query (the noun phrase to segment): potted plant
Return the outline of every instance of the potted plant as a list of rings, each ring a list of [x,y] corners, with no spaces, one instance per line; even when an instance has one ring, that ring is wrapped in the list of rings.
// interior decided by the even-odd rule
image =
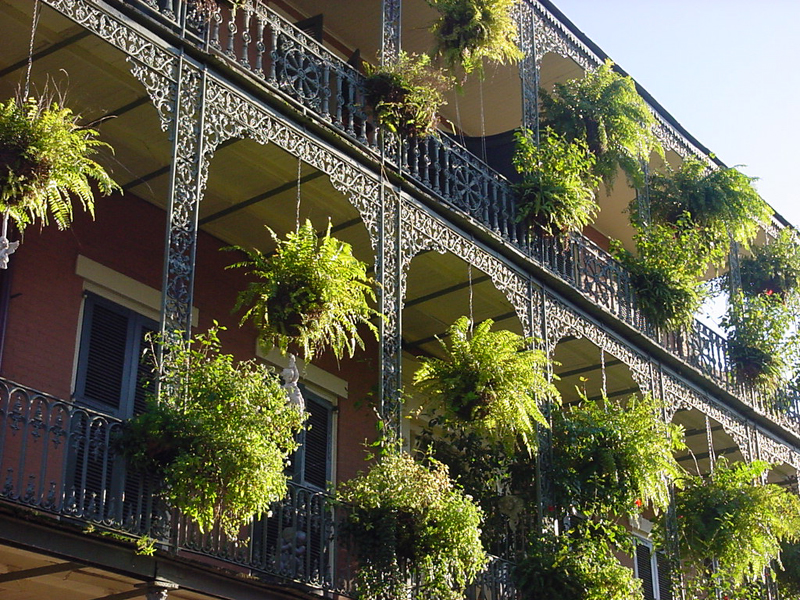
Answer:
[[[614,72],[612,61],[607,61],[595,71],[587,73],[583,78],[556,84],[552,93],[541,91],[542,109],[541,123],[543,127],[549,127],[569,141],[583,140],[596,158],[594,173],[601,177],[608,188],[613,185],[618,167],[622,169],[635,187],[642,187],[645,183],[640,163],[648,161],[651,151],[663,152],[653,131],[655,119],[649,107],[637,92],[634,80]]]
[[[641,580],[635,578],[632,570],[622,565],[615,555],[616,548],[602,535],[579,527],[563,535],[543,534],[534,538],[525,557],[516,567],[514,574],[522,600],[635,600],[643,598]]]
[[[418,463],[408,454],[394,450],[387,453],[366,472],[340,486],[337,495],[339,500],[349,505],[346,530],[355,544],[359,561],[357,584],[360,598],[367,600],[426,600],[433,597],[442,600],[460,600],[466,588],[486,564],[487,558],[480,541],[481,510],[451,482],[446,467],[433,461],[430,468]]]
[[[83,209],[94,215],[94,193],[92,182],[104,195],[120,189],[101,166],[92,157],[100,147],[111,148],[107,144],[96,139],[98,132],[92,128],[79,125],[77,116],[57,102],[43,96],[38,99],[12,99],[0,104],[0,211],[10,218],[20,232],[37,219],[45,225],[52,220],[61,230],[71,225],[73,214],[73,202],[78,201]]]
[[[170,338],[161,340],[164,358],[160,368],[161,395],[150,397],[148,410],[125,423],[116,445],[131,467],[159,475],[163,481],[162,493],[171,505],[196,522],[202,531],[208,530],[216,523],[231,537],[256,514],[266,513],[272,504],[286,494],[285,464],[296,447],[296,436],[305,421],[305,414],[290,403],[278,376],[262,365],[253,361],[234,363],[232,356],[221,353],[216,327],[195,337],[192,345]]]
[[[526,222],[549,236],[571,232],[580,233],[584,227],[592,222],[599,209],[595,196],[601,180],[592,173],[597,159],[588,150],[586,143],[579,139],[569,141],[549,128],[545,128],[538,146],[530,130],[516,133],[516,149],[513,160],[516,169],[522,176],[522,181],[514,186],[517,197],[517,221]]]
[[[425,358],[414,376],[414,383],[440,404],[444,412],[443,419],[468,423],[470,428],[489,440],[502,443],[508,448],[513,448],[519,442],[531,454],[536,448],[536,425],[547,425],[539,407],[541,403],[559,400],[559,393],[548,377],[549,359],[543,351],[530,349],[531,341],[507,330],[492,331],[493,321],[489,319],[473,327],[468,317],[460,317],[449,329],[449,343],[441,342],[445,355],[445,359]]]
[[[767,463],[759,461],[729,465],[724,461],[719,461],[713,472],[704,476],[686,475],[675,496],[675,506],[679,552],[685,567],[684,571],[697,590],[707,593],[717,590],[727,593],[762,577],[765,569],[780,556],[782,542],[796,542],[800,537],[800,499],[790,491],[778,485],[761,483],[761,477],[769,467]]]
[[[618,240],[611,240],[610,252],[628,272],[631,287],[635,293],[639,310],[655,326],[668,330],[677,330],[683,327],[692,328],[694,318],[708,295],[709,291],[702,281],[708,265],[708,254],[703,252],[703,233],[699,230],[655,223],[643,228],[639,227],[633,238],[638,251],[636,255],[626,250]]]
[[[774,295],[781,299],[793,293],[800,288],[800,241],[797,234],[793,230],[786,228],[781,231],[776,239],[766,244],[754,247],[751,256],[744,257],[740,263],[740,268],[742,291],[747,295],[753,297],[762,294]]]
[[[338,359],[347,354],[353,356],[356,345],[363,348],[363,342],[358,331],[359,326],[365,326],[377,336],[377,327],[369,320],[380,316],[369,303],[375,300],[374,281],[368,277],[366,264],[354,257],[350,245],[331,237],[329,225],[325,235],[320,238],[308,219],[298,230],[281,239],[268,228],[277,246],[273,254],[266,255],[256,249],[233,248],[246,253],[248,258],[244,261],[233,264],[228,268],[245,268],[258,279],[252,282],[239,294],[236,309],[246,308],[242,321],[251,320],[258,330],[260,342],[268,346],[275,346],[285,353],[291,345],[298,346],[309,361],[317,353],[329,347]]]
[[[685,447],[682,438],[683,430],[678,426],[664,423],[661,417],[659,403],[647,393],[642,397],[630,396],[624,404],[610,399],[595,402],[584,399],[579,404],[554,413],[552,442],[553,448],[553,479],[557,504],[563,509],[572,509],[588,516],[639,515],[648,507],[658,511],[665,510],[669,506],[672,482],[683,473],[674,457],[674,452]]]
[[[431,30],[435,39],[434,54],[439,55],[447,68],[454,73],[461,69],[465,75],[474,71],[483,77],[483,60],[487,59],[499,63],[516,62],[524,56],[517,44],[517,24],[513,16],[515,0],[427,0],[429,5],[440,13]]]
[[[434,134],[439,119],[438,114],[441,107],[446,104],[444,92],[452,86],[452,79],[432,66],[428,55],[417,55],[400,52],[395,60],[377,67],[366,65],[367,76],[364,82],[367,104],[372,108],[380,123],[390,131],[404,138],[413,137],[425,137]]]
[[[734,168],[721,168],[713,169],[707,164],[695,159],[688,159],[682,163],[678,170],[667,169],[665,173],[653,172],[649,184],[650,215],[654,223],[670,224],[684,228],[700,229],[706,233],[705,248],[711,252],[710,258],[712,263],[719,264],[726,258],[731,239],[746,246],[755,236],[759,227],[769,221],[772,211],[760,197],[752,185],[754,180]],[[631,205],[632,213],[636,215],[636,203]]]
[[[750,297],[740,292],[734,294],[730,297],[728,312],[720,324],[726,329],[728,340],[728,357],[731,370],[736,376],[738,380],[753,383],[766,390],[775,390],[783,380],[787,369],[798,350],[797,341],[790,333],[796,319],[796,300],[788,299],[769,290],[763,293]]]

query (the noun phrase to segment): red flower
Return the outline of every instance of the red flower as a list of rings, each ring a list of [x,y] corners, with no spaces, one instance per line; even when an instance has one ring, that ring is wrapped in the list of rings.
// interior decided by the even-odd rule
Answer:
[[[637,508],[640,508],[643,504],[642,500],[638,498],[637,498],[634,503]]]
[[[772,296],[775,292],[771,289],[766,289],[764,293],[768,296]]]

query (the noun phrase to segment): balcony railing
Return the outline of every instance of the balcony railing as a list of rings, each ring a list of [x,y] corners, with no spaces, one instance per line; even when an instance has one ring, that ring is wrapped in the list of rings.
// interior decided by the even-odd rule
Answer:
[[[613,257],[582,235],[572,235],[568,241],[533,236],[518,221],[513,191],[510,182],[451,138],[444,135],[418,140],[400,140],[382,129],[366,109],[363,74],[261,2],[233,12],[224,7],[211,15],[199,15],[188,0],[125,0],[208,53],[259,80],[273,92],[316,118],[320,123],[335,130],[376,158],[386,160],[397,172],[456,211],[474,220],[580,291],[584,296],[663,346],[667,350],[737,396],[757,411],[799,436],[798,400],[767,398],[736,382],[727,360],[727,343],[725,338],[697,321],[692,330],[668,334],[655,330],[639,312],[628,273]]]
[[[339,528],[347,507],[336,503],[326,493],[290,483],[287,496],[273,506],[269,514],[242,528],[235,540],[216,529],[202,533],[194,523],[169,508],[158,496],[159,482],[150,476],[127,470],[123,459],[114,450],[114,438],[121,425],[119,420],[0,378],[0,467],[3,477],[0,500],[36,510],[39,514],[50,515],[122,534],[134,540],[146,537],[154,541],[158,549],[174,554],[225,562],[234,570],[267,580],[289,580],[305,584],[310,588],[354,597],[355,554]],[[495,558],[470,590],[469,597],[490,600],[512,600],[516,598],[510,575],[510,563]]]

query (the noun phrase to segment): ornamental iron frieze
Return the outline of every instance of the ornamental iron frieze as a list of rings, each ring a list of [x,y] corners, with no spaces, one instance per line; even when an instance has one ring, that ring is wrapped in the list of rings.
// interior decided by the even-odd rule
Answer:
[[[328,148],[305,132],[273,113],[269,108],[246,95],[229,87],[216,78],[209,78],[206,95],[208,115],[204,135],[216,145],[233,138],[251,139],[263,145],[273,143],[309,165],[326,174],[334,188],[348,198],[359,213],[368,232],[373,249],[377,251],[380,214],[380,179],[356,163]]]
[[[153,40],[143,35],[142,30],[129,26],[124,18],[106,7],[87,0],[41,0],[48,5],[122,51],[130,58],[146,66],[155,72],[165,77],[174,77],[177,69],[178,56],[156,45]]]
[[[784,443],[780,442],[759,429],[755,428],[753,432],[757,449],[757,458],[768,462],[772,464],[777,464],[784,463],[791,466],[796,469],[800,470],[800,452],[797,448],[791,447]]]
[[[662,381],[663,399],[666,405],[668,422],[672,421],[677,411],[683,409],[687,410],[694,409],[706,416],[718,422],[738,447],[747,462],[753,459],[751,432],[746,421],[718,403],[710,396],[697,390],[673,374],[662,371]]]
[[[645,355],[636,351],[605,330],[550,294],[545,293],[544,308],[546,332],[546,351],[552,356],[559,342],[567,336],[572,336],[590,341],[602,351],[611,355],[621,361],[629,368],[633,379],[643,393],[653,390],[653,374],[650,362]]]
[[[571,59],[587,72],[593,70],[602,64],[602,60],[575,36],[570,32],[545,8],[537,0],[529,0],[533,12],[534,30],[534,41],[536,64],[541,66],[541,61],[545,54],[550,52]]]
[[[412,259],[422,251],[431,250],[444,254],[448,252],[488,275],[497,289],[503,294],[514,309],[520,321],[525,336],[538,337],[538,326],[536,331],[532,330],[531,313],[531,302],[537,307],[540,303],[535,294],[529,293],[529,279],[483,248],[474,241],[466,237],[410,200],[403,199],[401,206],[401,223],[403,234],[403,248],[400,271],[401,281],[400,285],[401,297],[405,298],[407,277]]]

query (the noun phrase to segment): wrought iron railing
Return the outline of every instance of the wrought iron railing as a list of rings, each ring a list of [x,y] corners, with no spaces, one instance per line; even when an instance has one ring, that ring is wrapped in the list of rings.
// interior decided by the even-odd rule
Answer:
[[[194,3],[183,0],[125,0],[236,70],[244,70],[284,99],[317,118],[320,123],[330,127],[378,159],[384,160],[405,178],[524,252],[541,266],[566,281],[599,306],[656,341],[667,350],[741,398],[754,409],[800,436],[800,420],[795,409],[785,411],[785,402],[758,394],[755,390],[737,383],[727,362],[727,343],[725,338],[697,321],[692,330],[666,334],[652,327],[638,309],[627,271],[611,256],[584,236],[572,235],[569,240],[534,236],[518,221],[512,186],[509,181],[447,135],[413,140],[400,140],[382,129],[366,109],[363,75],[354,67],[259,1],[235,12],[223,7],[209,15],[198,14]]]
[[[242,528],[236,538],[230,539],[217,528],[202,533],[193,522],[169,508],[159,495],[159,482],[151,476],[129,471],[115,448],[114,438],[122,423],[117,419],[0,378],[0,468],[3,475],[0,500],[36,510],[39,514],[56,516],[128,536],[133,541],[147,537],[161,550],[225,562],[256,577],[272,580],[291,580],[314,588],[351,597],[357,595],[354,587],[355,557],[338,524],[343,520],[346,507],[336,504],[328,494],[291,483],[286,497],[272,507],[270,513]],[[498,600],[515,600],[508,563],[495,558],[486,571],[472,587],[471,597]]]

